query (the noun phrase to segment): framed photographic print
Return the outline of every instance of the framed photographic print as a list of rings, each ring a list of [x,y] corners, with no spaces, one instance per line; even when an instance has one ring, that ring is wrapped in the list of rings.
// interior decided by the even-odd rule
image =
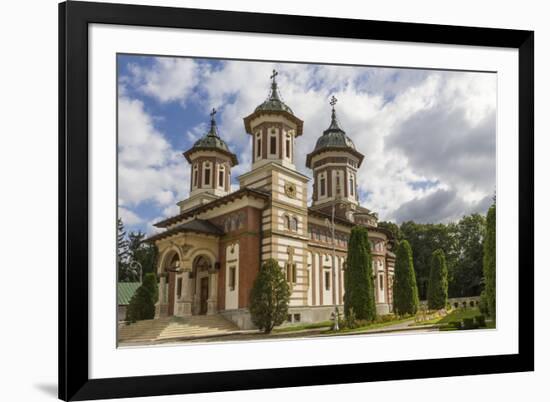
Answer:
[[[527,31],[81,2],[59,4],[60,240],[59,285],[59,398],[78,400],[525,371],[534,370],[534,321],[533,198],[534,32]]]

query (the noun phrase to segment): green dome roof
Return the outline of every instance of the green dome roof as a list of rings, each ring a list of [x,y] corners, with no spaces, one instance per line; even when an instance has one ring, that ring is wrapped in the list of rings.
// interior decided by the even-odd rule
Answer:
[[[217,125],[214,116],[217,110],[213,109],[211,116],[211,122],[209,131],[202,137],[195,142],[192,148],[185,152],[186,157],[189,159],[188,156],[195,151],[202,150],[210,150],[219,151],[229,156],[235,166],[238,162],[235,154],[230,151],[228,145],[220,137],[218,133]]]
[[[193,148],[209,148],[220,149],[227,152],[230,152],[228,147],[226,143],[220,138],[215,120],[212,117],[211,121],[211,125],[209,131],[202,137],[194,143]]]
[[[340,128],[338,122],[334,108],[332,110],[331,123],[329,127],[324,131],[322,136],[318,139],[315,147],[313,152],[317,151],[324,148],[331,148],[335,147],[350,148],[356,150],[355,146],[352,140],[346,135],[345,131]]]
[[[360,166],[363,160],[364,155],[356,149],[355,145],[351,139],[346,135],[345,131],[340,128],[336,115],[334,106],[336,103],[336,98],[332,97],[330,104],[332,105],[331,121],[330,125],[317,140],[314,150],[306,156],[306,166],[311,169],[312,165],[312,158],[317,155],[325,151],[345,151],[355,156],[358,160],[358,166]]]
[[[284,111],[289,113],[293,115],[292,109],[281,100],[277,84],[275,78],[278,74],[274,69],[273,71],[271,89],[270,93],[266,101],[256,107],[255,112],[264,111]]]

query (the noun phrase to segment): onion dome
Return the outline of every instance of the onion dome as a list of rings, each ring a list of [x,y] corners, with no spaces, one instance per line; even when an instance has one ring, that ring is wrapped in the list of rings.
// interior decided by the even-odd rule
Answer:
[[[322,136],[318,138],[315,148],[311,153],[307,155],[306,162],[306,166],[310,167],[312,157],[322,152],[338,150],[348,151],[359,158],[359,165],[362,161],[363,155],[357,151],[353,142],[346,134],[344,130],[340,128],[338,120],[336,116],[335,106],[337,99],[333,96],[331,99],[330,103],[332,107],[330,126],[324,131]]]
[[[277,83],[275,78],[279,73],[274,69],[271,78],[272,80],[270,93],[268,97],[263,103],[256,107],[255,112],[264,111],[284,111],[289,113],[293,115],[294,114],[291,108],[284,103],[281,99]]]
[[[294,113],[290,107],[284,103],[281,97],[276,79],[278,72],[274,69],[272,75],[270,76],[271,82],[271,88],[268,96],[266,100],[255,108],[254,112],[248,116],[244,118],[245,129],[247,133],[252,134],[252,129],[251,122],[259,116],[268,114],[269,115],[277,114],[281,115],[296,125],[296,136],[301,136],[303,129],[303,121],[294,115]]]
[[[233,166],[237,165],[238,161],[236,155],[231,152],[227,144],[219,137],[216,121],[214,116],[218,112],[214,108],[210,114],[211,118],[210,127],[209,131],[202,137],[194,143],[193,147],[186,151],[184,155],[190,164],[191,162],[190,156],[197,151],[216,151],[226,155],[230,158]]]

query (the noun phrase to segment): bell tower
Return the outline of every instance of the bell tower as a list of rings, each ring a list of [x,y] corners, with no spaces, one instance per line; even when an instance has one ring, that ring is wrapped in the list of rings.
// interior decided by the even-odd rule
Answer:
[[[252,171],[266,164],[274,162],[289,168],[295,170],[294,147],[294,143],[296,138],[302,135],[303,125],[303,121],[296,117],[291,108],[282,101],[277,82],[278,73],[275,69],[270,77],[271,81],[271,88],[267,99],[255,109],[253,113],[244,118],[245,131],[252,137]]]
[[[333,95],[330,100],[331,109],[331,123],[319,138],[313,151],[307,155],[306,166],[313,170],[314,181],[312,199],[312,206],[321,209],[325,206],[331,207],[334,201],[347,205],[347,212],[354,211],[359,204],[357,189],[357,172],[365,156],[357,151],[353,142],[340,127],[336,114],[335,106],[338,101]]]
[[[272,258],[276,259],[285,274],[291,290],[290,306],[301,306],[308,302],[306,296],[309,285],[307,279],[307,229],[308,225],[307,188],[308,177],[298,172],[295,167],[294,144],[303,131],[303,121],[295,116],[291,108],[283,102],[277,83],[278,72],[273,70],[268,98],[255,108],[254,112],[244,118],[245,130],[252,138],[252,170],[239,177],[240,186],[260,190],[270,195],[270,203],[262,212],[262,223],[270,230],[265,230],[261,250],[262,261]]]
[[[178,205],[182,212],[192,207],[209,202],[220,197],[227,195],[231,190],[231,168],[238,164],[237,156],[230,151],[226,143],[220,138],[215,118],[217,111],[213,108],[210,117],[210,127],[207,133],[201,138],[188,150],[183,154],[190,165],[190,194],[188,199],[179,202]]]

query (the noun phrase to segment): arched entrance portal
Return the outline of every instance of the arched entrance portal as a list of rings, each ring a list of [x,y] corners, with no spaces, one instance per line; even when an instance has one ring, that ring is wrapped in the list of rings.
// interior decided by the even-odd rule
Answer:
[[[176,273],[179,267],[180,263],[178,254],[175,252],[169,263],[166,270],[168,275],[167,276],[168,300],[167,299],[168,304],[167,315],[170,316],[174,315],[175,298],[176,282]]]
[[[199,255],[194,259],[193,266],[194,287],[193,314],[198,315],[204,315],[212,313],[213,307],[212,302],[216,300],[216,294],[217,290],[215,284],[213,265],[210,259],[204,255]]]

